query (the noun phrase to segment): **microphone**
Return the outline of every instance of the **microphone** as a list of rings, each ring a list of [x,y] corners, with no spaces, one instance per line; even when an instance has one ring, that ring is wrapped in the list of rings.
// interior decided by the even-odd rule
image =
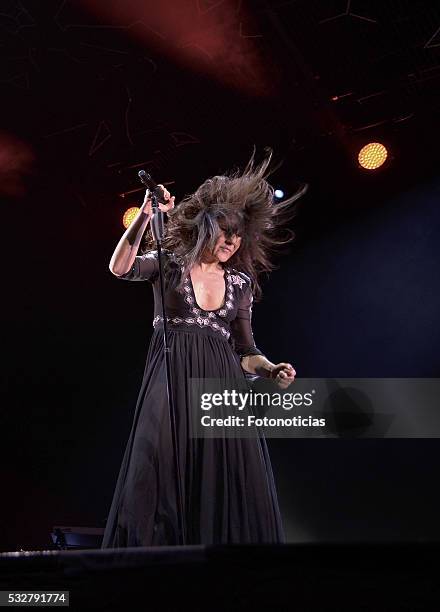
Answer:
[[[153,214],[151,220],[151,228],[153,239],[157,242],[161,243],[165,232],[164,219],[165,213],[157,207],[153,207]],[[150,175],[143,170],[139,170],[138,175],[142,183],[147,186],[149,190],[153,192],[157,199],[157,202],[166,203],[168,202],[164,199],[164,192],[162,188],[157,185]]]
[[[153,179],[150,174],[146,173],[145,170],[141,170],[138,172],[138,176],[142,183],[152,192],[153,192],[157,199],[161,203],[166,204],[167,202],[164,197],[164,192],[162,188],[158,186],[156,182]]]

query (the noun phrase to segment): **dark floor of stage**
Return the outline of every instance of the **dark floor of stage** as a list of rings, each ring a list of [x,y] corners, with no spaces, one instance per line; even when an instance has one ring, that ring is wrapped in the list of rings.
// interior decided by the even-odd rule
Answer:
[[[196,546],[64,551],[55,550],[0,553],[0,590],[67,590],[70,594],[70,609],[119,610],[145,609],[150,610],[249,610],[257,608],[270,610],[321,611],[334,610],[356,612],[360,610],[389,611],[439,610],[438,564],[440,544],[416,543],[393,544],[319,544]]]

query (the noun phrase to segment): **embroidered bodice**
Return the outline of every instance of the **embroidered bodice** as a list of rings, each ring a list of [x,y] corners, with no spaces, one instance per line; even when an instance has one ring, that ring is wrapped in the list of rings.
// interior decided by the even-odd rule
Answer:
[[[165,274],[165,306],[169,328],[206,330],[217,333],[224,339],[229,341],[240,357],[262,353],[255,345],[251,324],[253,298],[250,278],[244,273],[225,266],[225,296],[222,306],[215,310],[204,310],[198,305],[190,276],[186,276],[183,283],[183,291],[179,291],[178,287],[184,269],[181,261],[170,251],[162,250],[162,261]],[[160,308],[160,290],[158,278],[159,266],[157,251],[150,251],[136,257],[132,267],[126,274],[117,277],[123,280],[138,281],[148,281],[153,284],[155,301],[155,307],[153,323],[154,328],[162,325],[163,320]]]

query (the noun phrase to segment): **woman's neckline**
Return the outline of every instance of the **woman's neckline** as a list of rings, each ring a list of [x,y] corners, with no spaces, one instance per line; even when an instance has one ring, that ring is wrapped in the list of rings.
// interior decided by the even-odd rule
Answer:
[[[208,310],[203,308],[198,304],[192,279],[190,270],[188,274],[190,285],[194,301],[195,306],[204,312],[208,313],[213,312],[217,312],[221,310],[225,307],[226,303],[226,298],[228,289],[227,286],[227,277],[229,272],[228,268],[224,267],[223,270],[223,279],[225,288],[224,293],[222,304],[219,308],[213,309]]]

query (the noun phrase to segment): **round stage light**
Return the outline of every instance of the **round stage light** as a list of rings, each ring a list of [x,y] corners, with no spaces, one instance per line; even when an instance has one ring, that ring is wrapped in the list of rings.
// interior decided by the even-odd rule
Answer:
[[[122,222],[124,227],[127,229],[137,215],[140,209],[139,207],[131,207],[125,211]]]
[[[279,199],[283,198],[284,196],[284,191],[280,189],[276,189],[274,192],[275,197]]]
[[[382,165],[385,161],[388,155],[387,148],[382,144],[377,142],[373,142],[364,146],[360,151],[358,155],[358,160],[360,165],[364,168],[370,170],[376,169]]]

